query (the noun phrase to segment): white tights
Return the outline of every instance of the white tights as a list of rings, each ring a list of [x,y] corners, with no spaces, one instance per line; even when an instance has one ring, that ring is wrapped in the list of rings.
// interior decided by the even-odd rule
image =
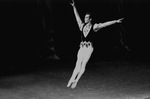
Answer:
[[[71,78],[68,83],[67,87],[68,87],[72,84],[70,83],[73,83],[72,88],[75,88],[77,84],[77,83],[83,74],[85,70],[86,65],[88,61],[89,60],[91,55],[93,51],[93,48],[91,42],[81,42],[80,44],[80,48],[77,55],[77,60],[76,65]]]

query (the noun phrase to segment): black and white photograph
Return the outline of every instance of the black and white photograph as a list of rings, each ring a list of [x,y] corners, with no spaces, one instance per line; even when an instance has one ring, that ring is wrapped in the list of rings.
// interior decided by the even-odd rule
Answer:
[[[150,20],[150,0],[0,0],[0,17],[1,49],[0,84],[0,99],[150,99],[150,30],[149,26]]]

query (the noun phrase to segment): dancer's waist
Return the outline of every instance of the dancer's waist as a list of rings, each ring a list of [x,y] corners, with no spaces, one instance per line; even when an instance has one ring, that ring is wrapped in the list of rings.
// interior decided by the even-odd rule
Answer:
[[[92,43],[90,42],[83,41],[80,43],[80,47],[82,47],[86,46],[87,47],[92,45]]]

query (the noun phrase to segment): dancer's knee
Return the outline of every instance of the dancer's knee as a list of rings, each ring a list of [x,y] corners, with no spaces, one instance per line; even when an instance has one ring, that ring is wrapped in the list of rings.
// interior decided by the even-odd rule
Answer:
[[[79,49],[79,51],[77,55],[78,60],[81,60],[83,57],[84,54],[83,51],[84,53],[83,49]]]
[[[82,74],[83,74],[85,70],[85,66],[84,68],[83,66],[80,72]]]
[[[85,70],[87,62],[84,61],[82,64],[81,68],[84,70]]]

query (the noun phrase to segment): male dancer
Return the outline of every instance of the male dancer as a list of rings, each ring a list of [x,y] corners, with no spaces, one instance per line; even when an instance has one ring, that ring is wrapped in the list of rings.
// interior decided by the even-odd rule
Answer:
[[[123,19],[123,18],[116,20],[110,21],[103,23],[98,23],[100,24],[95,23],[94,26],[91,22],[92,18],[90,17],[90,13],[88,13],[86,14],[84,20],[84,24],[82,21],[80,18],[80,17],[75,6],[74,0],[72,0],[71,6],[72,4],[73,9],[76,19],[77,22],[80,30],[82,32],[81,35],[81,39],[80,48],[77,55],[77,60],[76,65],[71,78],[68,83],[67,86],[68,87],[72,84],[71,88],[75,88],[77,84],[77,83],[84,72],[85,70],[86,65],[93,51],[93,48],[92,43],[90,39],[90,32],[91,28],[94,32],[96,32],[100,29],[110,25],[112,25],[116,23],[121,23]]]

